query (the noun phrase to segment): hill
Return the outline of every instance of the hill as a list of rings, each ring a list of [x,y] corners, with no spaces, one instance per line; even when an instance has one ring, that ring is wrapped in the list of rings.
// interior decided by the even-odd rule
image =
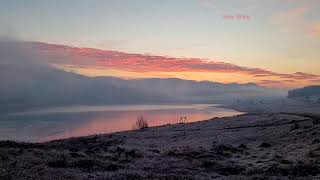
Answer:
[[[308,86],[303,88],[297,89],[292,90],[288,92],[288,97],[291,98],[298,98],[305,97],[316,96],[320,96],[320,85],[315,85],[313,86]]]

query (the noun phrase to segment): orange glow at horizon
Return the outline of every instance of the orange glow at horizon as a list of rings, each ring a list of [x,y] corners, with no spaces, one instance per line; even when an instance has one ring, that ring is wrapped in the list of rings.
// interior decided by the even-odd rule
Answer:
[[[239,73],[234,73],[212,72],[150,72],[146,73],[142,72],[134,72],[103,68],[76,67],[64,66],[56,66],[57,68],[62,69],[66,71],[75,73],[90,77],[101,77],[106,76],[117,77],[125,79],[135,79],[158,78],[175,78],[188,80],[201,81],[208,81],[228,84],[233,83],[243,84],[250,83],[255,83],[262,86],[273,88],[285,88],[302,87],[309,83],[308,82],[296,81],[283,81],[279,78],[271,78],[267,81],[262,77],[253,77],[245,74]],[[281,80],[281,86],[278,85]]]

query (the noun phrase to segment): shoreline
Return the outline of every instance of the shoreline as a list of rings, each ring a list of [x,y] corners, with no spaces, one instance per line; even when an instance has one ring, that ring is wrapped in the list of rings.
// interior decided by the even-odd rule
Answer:
[[[318,115],[309,116],[309,109],[302,114],[287,112],[282,113],[270,112],[259,114],[252,112],[232,117],[216,118],[204,121],[182,124],[174,124],[138,130],[71,138],[40,143],[21,143],[10,141],[0,141],[0,178],[20,179],[19,176],[28,179],[229,179],[233,180],[240,179],[320,179],[320,126]]]
[[[4,127],[10,126],[15,127],[16,125],[18,129],[24,130],[24,133],[10,134],[1,138],[3,140],[9,140],[21,142],[31,142],[35,143],[40,142],[45,142],[53,140],[64,139],[72,137],[81,137],[99,134],[112,134],[112,133],[128,131],[132,130],[131,125],[135,123],[134,117],[138,116],[138,114],[144,114],[149,121],[149,126],[154,127],[173,124],[179,124],[179,115],[184,116],[185,112],[188,117],[188,123],[204,121],[216,117],[231,117],[239,114],[243,114],[243,112],[239,112],[232,109],[227,109],[220,107],[222,105],[212,104],[191,104],[187,105],[178,105],[170,106],[160,105],[162,106],[155,105],[149,109],[140,112],[140,109],[146,105],[133,106],[134,110],[124,108],[127,115],[121,115],[123,111],[117,111],[113,109],[109,114],[109,111],[97,112],[78,112],[58,114],[37,114],[7,117],[9,119],[4,118]],[[22,121],[26,120],[30,123],[30,127],[40,130],[40,133],[33,133],[31,128],[22,129],[17,126],[17,120]],[[66,128],[56,128],[55,125],[56,120],[57,120],[67,122],[62,124],[70,125]],[[45,122],[48,118],[48,125],[38,125],[32,122]],[[97,124],[104,128],[100,128],[97,126],[95,130],[90,126]],[[42,129],[50,128],[50,124],[54,130],[44,131]],[[126,121],[126,125],[116,125],[117,121],[121,124]],[[85,128],[87,125],[92,128],[90,132]],[[81,126],[77,127],[77,122],[81,123]],[[110,116],[112,121],[107,121]],[[161,118],[162,114],[166,118]],[[170,108],[168,109],[163,110],[163,108]],[[2,128],[5,132],[7,129]],[[116,109],[120,109],[117,105]],[[139,107],[139,111],[135,110]],[[43,136],[39,136],[42,132]],[[161,109],[154,109],[159,108]]]

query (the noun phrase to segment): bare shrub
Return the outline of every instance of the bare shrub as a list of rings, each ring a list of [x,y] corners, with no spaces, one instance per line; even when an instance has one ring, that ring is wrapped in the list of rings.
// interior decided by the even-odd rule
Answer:
[[[142,116],[142,115],[138,117],[134,126],[133,125],[133,129],[144,129],[149,127],[147,120]]]

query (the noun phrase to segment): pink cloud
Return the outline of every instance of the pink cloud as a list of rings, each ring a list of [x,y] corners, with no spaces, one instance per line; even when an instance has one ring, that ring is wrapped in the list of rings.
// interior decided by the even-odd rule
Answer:
[[[281,29],[282,30],[287,32],[292,31],[299,29],[304,26],[305,26],[306,21],[305,23],[304,17],[308,10],[308,8],[304,7],[299,7],[301,8],[292,9],[288,11],[281,12],[272,16],[272,22],[276,25],[280,27]]]
[[[50,63],[72,66],[102,68],[108,68],[133,72],[204,72],[237,73],[246,74],[255,77],[265,78],[276,77],[284,80],[309,80],[320,79],[320,76],[308,73],[298,72],[292,74],[280,73],[275,72],[259,68],[255,68],[245,67],[229,63],[223,63],[225,62],[207,60],[196,58],[178,58],[161,56],[137,54],[133,54],[115,51],[111,51],[88,48],[80,48],[60,45],[40,43],[31,43],[33,47],[48,55],[55,57],[49,59],[54,59]]]
[[[289,2],[298,4],[299,2],[299,7],[285,11],[283,11],[273,15],[271,19],[272,23],[278,26],[282,31],[289,32],[301,32],[312,38],[320,38],[320,21],[312,20],[308,19],[307,16],[310,13],[314,10],[313,7],[319,6],[318,2],[310,0],[309,1],[305,0],[286,0]]]
[[[310,25],[309,30],[309,34],[313,37],[320,38],[320,21],[319,23],[315,23]]]

